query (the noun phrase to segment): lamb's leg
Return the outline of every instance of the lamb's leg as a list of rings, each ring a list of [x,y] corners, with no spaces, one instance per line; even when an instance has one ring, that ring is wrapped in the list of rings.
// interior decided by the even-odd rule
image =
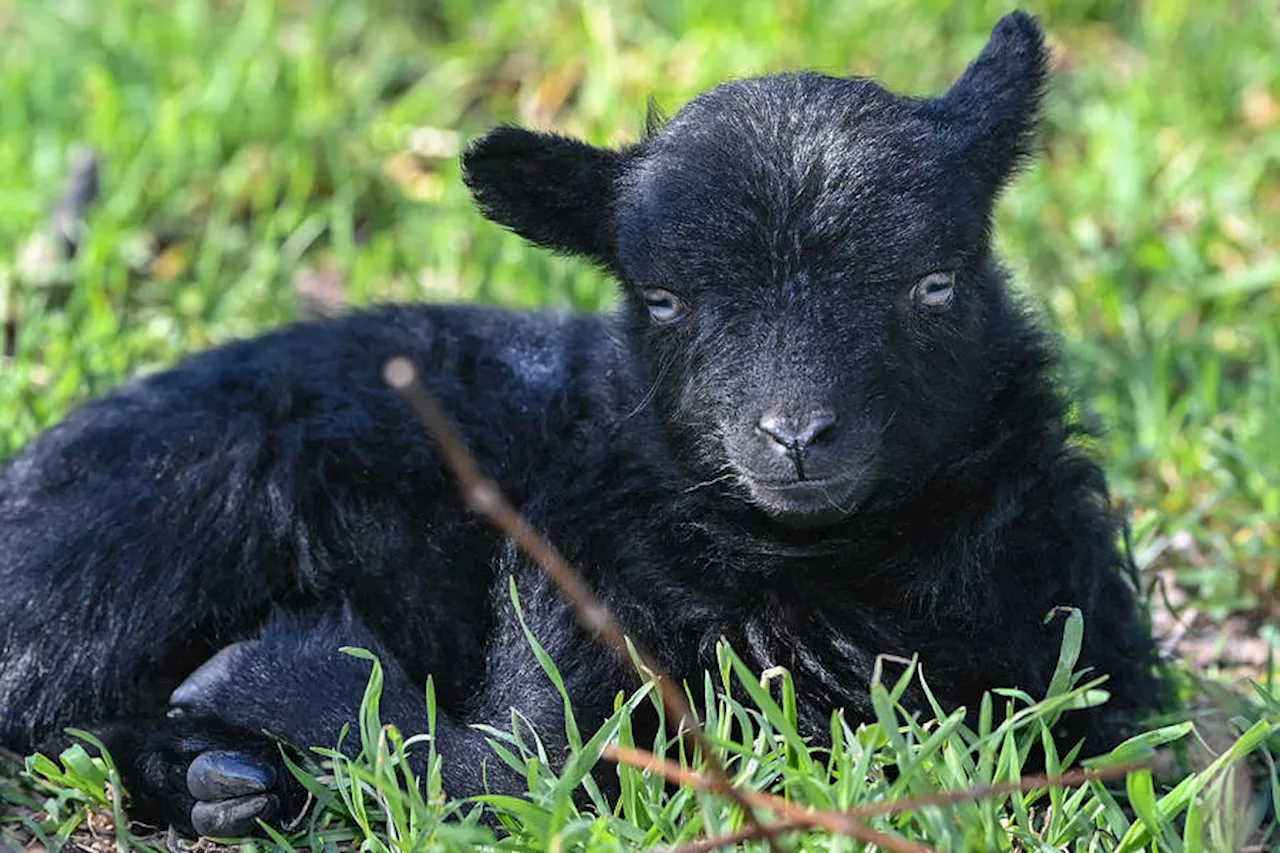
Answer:
[[[236,645],[216,656],[173,693],[177,721],[189,726],[207,720],[212,730],[243,732],[245,749],[219,744],[196,755],[160,744],[154,764],[177,759],[167,770],[151,774],[157,781],[186,776],[187,790],[171,798],[170,821],[201,833],[234,835],[253,831],[257,820],[280,819],[282,803],[298,800],[296,782],[283,769],[277,755],[262,750],[264,730],[297,747],[335,746],[344,724],[354,728],[371,667],[368,661],[339,652],[344,645],[368,649],[381,659],[384,675],[380,712],[383,723],[394,723],[407,737],[427,731],[425,685],[412,682],[374,634],[347,609],[340,613],[282,615],[272,620],[258,639]],[[438,708],[434,747],[443,760],[443,783],[446,794],[458,798],[488,792],[518,794],[525,789],[525,780],[493,754],[484,734],[467,724],[479,722],[505,728],[513,706],[533,723],[544,746],[557,763],[567,756],[562,699],[539,665],[515,617],[503,582],[496,603],[500,631],[493,644],[484,685],[467,708]],[[524,616],[554,658],[563,662],[562,676],[584,729],[604,721],[617,690],[631,683],[622,666],[578,627],[565,603],[537,577],[526,589]],[[410,765],[419,778],[426,778],[426,747],[410,750]],[[358,739],[350,736],[340,747],[351,756],[360,750]]]

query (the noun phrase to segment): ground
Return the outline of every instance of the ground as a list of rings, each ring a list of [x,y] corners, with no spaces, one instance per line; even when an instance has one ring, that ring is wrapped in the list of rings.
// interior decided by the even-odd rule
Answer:
[[[391,299],[476,299],[510,305],[608,306],[612,287],[595,269],[534,250],[477,217],[459,180],[456,154],[469,137],[502,120],[558,130],[605,144],[640,134],[649,98],[668,109],[726,77],[798,67],[878,76],[896,91],[938,92],[976,52],[1005,3],[867,2],[841,11],[798,0],[573,3],[562,0],[363,4],[258,0],[0,1],[0,322],[0,459],[79,401],[182,354],[306,315]],[[1264,799],[1277,774],[1263,756],[1280,754],[1280,689],[1273,664],[1280,650],[1280,198],[1280,22],[1267,0],[1214,4],[1058,0],[1033,5],[1052,37],[1057,75],[1050,93],[1044,156],[1007,195],[999,214],[999,242],[1019,281],[1064,336],[1072,377],[1089,403],[1082,414],[1102,429],[1094,446],[1131,521],[1132,555],[1149,590],[1154,623],[1182,681],[1182,699],[1211,750],[1254,750],[1252,799],[1234,782],[1233,803]],[[935,810],[883,824],[909,838],[943,847],[965,831],[1031,847],[1022,832],[1069,850],[1095,842],[1110,850],[1144,824],[1141,780],[1122,787],[1132,811],[1110,811],[1098,790],[1024,813],[1008,800],[957,811],[954,823]],[[662,790],[638,781],[614,820],[581,818],[547,779],[532,811],[496,804],[524,844],[543,850],[553,836],[578,845],[682,841],[736,825],[731,808],[692,797],[673,803]],[[0,824],[0,845],[57,846],[54,813],[75,845],[132,844],[102,812],[87,820],[77,803],[103,793],[91,770],[36,788],[0,763],[1,814],[30,820]],[[949,776],[937,769],[851,791],[813,771],[805,784],[846,804],[991,778],[991,771]],[[372,823],[352,804],[331,808],[326,838],[404,844],[385,796]],[[1161,849],[1178,849],[1216,800],[1161,800],[1148,831],[1168,831]],[[448,807],[428,802],[406,809],[429,823],[425,844],[459,845],[483,830],[435,823]],[[1188,734],[1180,768],[1154,784],[1157,799],[1183,778],[1218,785]],[[801,784],[772,765],[752,771],[758,785]],[[1053,814],[1082,816],[1068,828],[1050,826]]]

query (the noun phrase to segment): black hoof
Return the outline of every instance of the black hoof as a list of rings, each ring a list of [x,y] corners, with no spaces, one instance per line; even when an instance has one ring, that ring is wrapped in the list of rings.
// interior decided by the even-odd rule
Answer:
[[[268,822],[278,813],[279,801],[275,795],[262,794],[249,797],[243,797],[214,802],[199,802],[192,808],[191,817],[192,827],[198,835],[219,838],[240,837],[258,834],[259,821]]]
[[[258,833],[258,821],[271,821],[279,813],[280,799],[274,791],[277,782],[275,769],[242,753],[228,750],[214,750],[199,754],[188,767],[186,778],[188,790],[196,802],[191,811],[191,825],[200,836],[237,837]]]

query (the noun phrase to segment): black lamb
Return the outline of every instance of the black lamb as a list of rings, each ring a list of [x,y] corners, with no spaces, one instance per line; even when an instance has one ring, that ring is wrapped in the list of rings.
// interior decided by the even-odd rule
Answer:
[[[82,406],[0,468],[0,743],[28,752],[76,724],[106,737],[132,794],[134,817],[204,834],[237,835],[280,813],[294,791],[265,729],[298,746],[331,745],[358,709],[370,664],[337,651],[343,645],[373,649],[387,667],[382,716],[408,733],[425,731],[424,681],[433,675],[441,711],[436,736],[449,795],[525,789],[469,723],[503,724],[518,707],[552,749],[564,749],[562,703],[524,639],[507,590],[513,575],[529,625],[557,662],[581,722],[602,721],[634,676],[575,622],[568,605],[530,563],[465,506],[434,445],[380,374],[388,358],[407,355],[454,418],[481,467],[583,574],[633,638],[675,676],[699,684],[722,636],[755,667],[786,666],[794,676],[805,733],[820,740],[836,707],[855,721],[871,716],[868,682],[878,654],[918,655],[934,692],[946,705],[975,707],[983,691],[1007,685],[1043,695],[1058,655],[1062,621],[1045,623],[1054,607],[1079,607],[1087,625],[1081,663],[1110,676],[1108,704],[1066,717],[1064,736],[1095,752],[1112,744],[1159,695],[1152,648],[1125,576],[1103,472],[1079,449],[1047,337],[1013,296],[991,248],[992,206],[1030,151],[1048,60],[1035,19],[1017,12],[999,21],[985,49],[948,92],[931,100],[896,96],[871,81],[800,73],[729,82],[697,98],[634,145],[618,150],[504,126],[465,152],[465,178],[485,215],[546,248],[585,256],[617,276],[622,304],[612,316],[517,312],[470,306],[391,306],[275,332],[197,355]]]

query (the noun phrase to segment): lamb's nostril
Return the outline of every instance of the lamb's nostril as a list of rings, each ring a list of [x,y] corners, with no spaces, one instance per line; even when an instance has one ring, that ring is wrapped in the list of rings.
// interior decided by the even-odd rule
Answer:
[[[834,413],[825,411],[811,413],[809,422],[801,433],[800,440],[802,445],[812,444],[830,436],[838,420]]]
[[[806,416],[794,418],[772,412],[765,413],[758,422],[759,429],[780,445],[790,450],[797,450],[807,447],[830,432],[837,422],[835,413],[823,410],[811,412]]]

